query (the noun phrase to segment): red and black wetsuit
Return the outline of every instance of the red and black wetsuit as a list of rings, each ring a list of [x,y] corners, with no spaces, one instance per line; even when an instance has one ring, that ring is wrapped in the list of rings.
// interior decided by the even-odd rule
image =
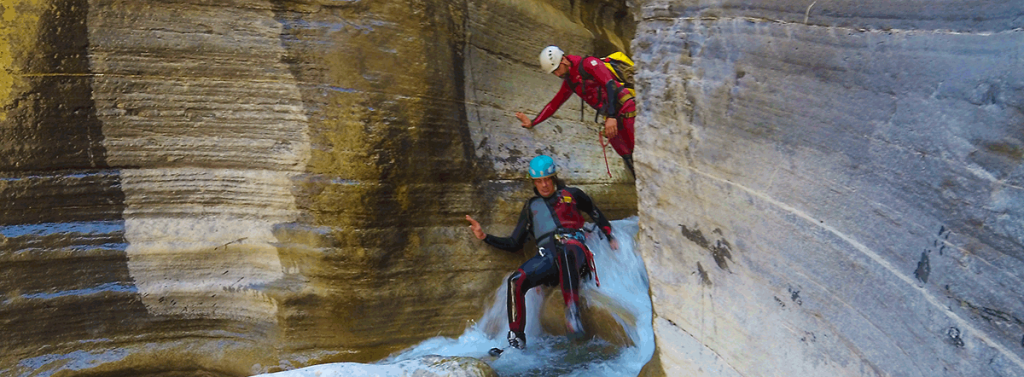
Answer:
[[[581,189],[559,185],[554,194],[547,198],[537,195],[527,201],[520,215],[517,225],[509,237],[486,236],[484,240],[487,244],[511,252],[521,250],[529,235],[533,235],[538,247],[538,254],[524,263],[507,279],[507,299],[509,329],[525,341],[525,294],[529,289],[543,284],[549,286],[560,285],[566,305],[578,303],[578,288],[581,272],[586,266],[587,253],[583,232],[584,220],[580,212],[588,214],[605,235],[612,240],[610,223],[587,195]]]
[[[636,112],[635,102],[631,93],[616,80],[614,74],[600,59],[593,57],[584,57],[573,55],[564,55],[572,64],[561,87],[552,100],[546,105],[532,122],[532,125],[537,125],[550,117],[575,93],[603,116],[616,118],[618,122],[618,134],[609,140],[617,153],[622,156],[632,171],[632,155],[634,147],[634,119]],[[613,93],[610,99],[607,93]]]

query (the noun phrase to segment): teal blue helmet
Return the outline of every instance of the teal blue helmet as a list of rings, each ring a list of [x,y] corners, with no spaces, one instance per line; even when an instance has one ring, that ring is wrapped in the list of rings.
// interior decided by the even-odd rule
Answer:
[[[544,155],[539,155],[531,160],[530,165],[529,174],[531,178],[535,179],[547,177],[554,175],[556,171],[555,163],[551,157]]]

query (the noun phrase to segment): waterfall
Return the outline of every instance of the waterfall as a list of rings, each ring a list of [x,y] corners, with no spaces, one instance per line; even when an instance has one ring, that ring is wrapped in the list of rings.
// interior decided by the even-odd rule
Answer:
[[[528,347],[523,351],[508,347],[499,358],[488,357],[488,350],[494,347],[506,348],[507,323],[504,285],[496,290],[492,304],[479,321],[469,326],[459,338],[437,337],[431,338],[374,364],[358,366],[349,363],[327,364],[273,374],[282,377],[291,374],[305,376],[314,371],[327,375],[352,372],[354,368],[364,371],[381,371],[397,364],[406,364],[430,355],[473,357],[483,359],[501,376],[636,376],[654,353],[654,338],[651,320],[652,311],[645,266],[635,247],[634,238],[638,231],[638,221],[635,216],[627,219],[612,221],[613,234],[619,243],[619,250],[611,250],[607,241],[596,232],[589,233],[586,244],[595,254],[595,265],[601,285],[597,286],[594,278],[582,283],[580,294],[590,307],[600,305],[610,312],[628,336],[632,346],[618,347],[598,337],[574,344],[564,337],[545,334],[539,320],[544,299],[538,288],[527,293],[527,329]]]
[[[502,376],[635,376],[652,356],[654,349],[654,340],[651,322],[651,307],[646,270],[639,253],[635,248],[634,236],[638,233],[638,222],[636,216],[612,222],[613,234],[619,243],[619,250],[611,250],[606,240],[595,233],[588,234],[587,245],[594,253],[600,288],[592,278],[583,284],[580,295],[591,304],[597,301],[610,302],[619,311],[627,314],[617,318],[635,346],[618,348],[598,338],[579,344],[573,344],[563,337],[544,334],[539,323],[540,310],[543,299],[539,289],[533,289],[527,295],[527,349],[523,351],[509,348],[498,358],[487,362]],[[487,352],[492,347],[504,348],[508,345],[505,336],[507,329],[505,290],[504,285],[497,289],[493,303],[481,319],[457,339],[439,337],[430,339],[386,359],[381,363],[392,363],[429,355],[481,357],[488,361]],[[496,337],[487,335],[495,328],[501,329]]]

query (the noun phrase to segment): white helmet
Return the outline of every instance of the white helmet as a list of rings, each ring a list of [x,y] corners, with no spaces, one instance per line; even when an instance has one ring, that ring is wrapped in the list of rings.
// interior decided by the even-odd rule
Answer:
[[[564,55],[564,52],[556,46],[548,46],[542,50],[539,56],[540,66],[544,72],[551,73],[558,67]]]

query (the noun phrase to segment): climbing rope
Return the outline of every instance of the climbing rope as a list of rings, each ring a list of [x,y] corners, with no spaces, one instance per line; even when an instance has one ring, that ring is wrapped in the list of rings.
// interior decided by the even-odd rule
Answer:
[[[599,143],[602,148],[602,152],[604,157],[604,161],[606,165],[606,171],[610,179],[612,177],[607,157],[606,148],[610,143],[610,138],[607,144],[604,142],[603,129],[598,128],[598,132],[599,138]]]

